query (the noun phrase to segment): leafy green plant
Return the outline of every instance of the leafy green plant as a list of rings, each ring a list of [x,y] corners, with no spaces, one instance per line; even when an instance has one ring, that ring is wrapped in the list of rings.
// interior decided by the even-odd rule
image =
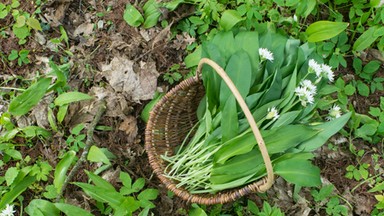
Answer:
[[[346,169],[347,173],[346,174],[346,178],[350,179],[354,179],[357,181],[363,180],[368,178],[369,174],[369,173],[367,169],[369,168],[369,164],[365,163],[364,163],[356,167],[352,165],[349,165]]]
[[[85,146],[84,139],[85,141],[86,135],[84,134],[80,134],[80,133],[85,127],[85,125],[83,124],[78,124],[69,132],[71,133],[68,137],[66,141],[67,145],[70,146],[70,149],[76,151],[74,152],[78,152],[80,148],[84,148]]]
[[[327,215],[336,215],[334,216],[343,215],[348,215],[348,209],[345,205],[341,205],[339,197],[335,195],[333,195],[334,187],[332,184],[328,184],[330,185],[325,185],[323,186],[318,190],[315,189],[311,190],[311,194],[314,199],[320,206],[317,206],[317,212],[321,209],[325,209]]]
[[[144,4],[142,8],[144,12],[144,16],[132,5],[131,4],[127,4],[124,13],[123,17],[126,22],[130,25],[135,27],[139,27],[141,24],[145,28],[150,28],[156,25],[160,16],[161,16],[160,7],[160,3],[154,0],[149,0]]]
[[[142,177],[133,182],[129,174],[124,172],[120,172],[120,179],[123,185],[118,191],[108,182],[102,178],[92,173],[87,171],[87,175],[93,183],[93,184],[79,182],[73,183],[83,189],[86,194],[87,194],[101,204],[99,208],[101,208],[105,214],[113,213],[113,215],[130,215],[142,208],[140,215],[148,215],[150,209],[156,207],[151,201],[156,199],[158,195],[158,190],[148,188],[143,190],[145,185],[145,181]],[[107,204],[107,208],[104,207],[104,204]]]
[[[163,79],[168,82],[168,83],[172,85],[173,84],[176,82],[180,81],[183,77],[178,70],[179,70],[180,66],[179,64],[174,64],[169,70],[169,72],[167,72],[163,75]]]
[[[39,22],[35,17],[35,14],[30,14],[17,9],[20,5],[20,2],[17,0],[12,0],[12,4],[6,5],[0,2],[0,19],[5,19],[8,15],[12,15],[14,21],[12,25],[12,30],[14,34],[19,40],[18,44],[25,44],[27,41],[27,37],[31,35],[31,30],[33,29],[37,31],[41,31],[42,29]],[[35,12],[39,12],[39,7]],[[25,55],[23,52],[23,56]]]
[[[320,183],[319,170],[308,161],[313,157],[309,152],[317,148],[326,142],[328,138],[340,130],[350,117],[351,113],[341,116],[338,109],[333,121],[320,124],[315,127],[309,127],[311,119],[315,115],[313,95],[307,96],[299,92],[309,89],[317,89],[326,84],[326,80],[333,81],[333,76],[329,66],[317,62],[309,57],[311,52],[307,45],[298,46],[299,41],[288,39],[285,36],[268,32],[261,34],[254,32],[241,31],[237,33],[227,32],[215,35],[211,42],[204,43],[202,57],[208,57],[219,63],[225,70],[236,86],[250,109],[254,119],[258,122],[261,132],[274,165],[274,172],[289,182],[302,186],[314,186]],[[178,181],[177,187],[184,187],[193,193],[215,192],[243,185],[259,179],[265,175],[264,165],[254,135],[247,124],[244,115],[237,107],[235,99],[226,85],[214,71],[207,69],[201,73],[206,90],[206,96],[201,102],[197,115],[200,121],[196,126],[197,130],[189,143],[182,142],[180,149],[172,156],[163,155],[163,159],[169,163],[166,173],[167,177]],[[305,152],[294,154],[288,153],[293,149],[300,149]],[[307,53],[304,58],[297,58],[298,52]],[[236,46],[223,48],[222,44],[236,44]],[[275,46],[270,46],[270,40],[274,40]],[[283,48],[290,57],[284,56]],[[286,64],[285,70],[279,67]],[[285,71],[280,73],[275,73],[271,71]],[[263,47],[273,50],[271,52]],[[286,80],[284,85],[282,79]]]
[[[16,50],[12,50],[8,57],[8,60],[11,61],[18,59],[17,60],[19,66],[22,66],[22,64],[29,64],[30,62],[29,58],[28,60],[28,55],[30,51],[28,50],[23,49],[18,52]]]
[[[79,215],[90,216],[94,215],[85,210],[76,206],[64,203],[53,203],[46,200],[40,199],[33,199],[29,204],[25,209],[25,210],[27,214],[32,216],[39,215],[44,215],[57,216],[61,215],[60,212],[62,212],[66,215]]]

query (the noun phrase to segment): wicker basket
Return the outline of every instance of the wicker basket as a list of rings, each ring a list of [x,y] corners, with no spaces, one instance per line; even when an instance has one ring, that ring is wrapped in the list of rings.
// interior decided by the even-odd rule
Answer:
[[[266,147],[255,122],[246,104],[233,83],[222,68],[214,62],[203,57],[200,62],[197,69],[196,76],[185,80],[167,93],[156,105],[151,112],[145,133],[145,146],[149,159],[150,164],[156,174],[163,184],[176,195],[189,202],[208,205],[231,202],[245,195],[256,192],[264,192],[272,186],[274,179],[272,165]],[[191,194],[185,189],[176,187],[177,182],[167,178],[163,175],[167,164],[161,157],[162,154],[173,152],[176,147],[181,144],[187,134],[197,122],[196,110],[205,93],[200,74],[203,64],[209,64],[221,76],[233,93],[248,120],[254,134],[263,157],[267,172],[267,176],[258,181],[249,184],[243,187],[222,191],[215,194]]]

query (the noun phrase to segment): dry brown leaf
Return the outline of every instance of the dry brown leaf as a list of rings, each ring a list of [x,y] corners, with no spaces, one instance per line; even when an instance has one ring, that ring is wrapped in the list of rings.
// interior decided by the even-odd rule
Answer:
[[[31,113],[29,117],[34,119],[39,127],[46,128],[46,129],[50,128],[50,126],[48,120],[48,112],[47,108],[52,101],[53,101],[53,97],[51,96],[47,96],[42,100],[34,107],[33,108]]]
[[[116,94],[114,90],[111,87],[107,86],[106,88],[98,87],[94,87],[90,90],[90,94],[95,96],[99,99],[105,99],[107,103],[107,109],[105,115],[105,116],[112,117],[119,117],[123,119],[132,111],[131,108],[122,94]]]
[[[159,75],[156,69],[154,62],[141,62],[140,65],[139,71],[136,73],[133,68],[133,62],[125,57],[114,57],[111,62],[107,65],[102,65],[102,72],[103,76],[107,79],[110,85],[116,92],[121,93],[128,99],[138,103],[141,100],[147,100],[152,99],[157,86],[157,79]]]
[[[138,133],[137,121],[135,117],[133,116],[128,116],[128,117],[124,119],[124,121],[120,124],[119,129],[119,130],[124,131],[127,135],[127,141],[128,143],[132,143],[134,140]]]
[[[73,34],[75,37],[80,35],[87,36],[91,35],[93,33],[93,29],[94,25],[91,23],[84,23],[80,25],[75,29],[75,30]]]

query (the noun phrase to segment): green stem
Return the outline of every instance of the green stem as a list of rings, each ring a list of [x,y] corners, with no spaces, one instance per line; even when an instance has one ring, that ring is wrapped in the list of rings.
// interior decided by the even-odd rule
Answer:
[[[378,174],[376,175],[366,179],[355,186],[351,191],[352,194],[356,189],[370,180],[375,178],[381,175],[382,174]]]

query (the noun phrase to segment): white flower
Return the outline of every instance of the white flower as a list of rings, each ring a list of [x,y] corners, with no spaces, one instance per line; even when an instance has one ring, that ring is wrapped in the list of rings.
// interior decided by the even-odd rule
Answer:
[[[303,80],[300,84],[295,90],[295,94],[299,97],[299,101],[300,100],[302,105],[306,107],[307,103],[312,104],[314,103],[314,96],[316,93],[316,86],[312,84],[313,83],[309,80]]]
[[[0,216],[14,216],[14,213],[17,211],[13,210],[13,207],[15,206],[7,204],[5,208],[6,209],[4,209],[0,212]]]
[[[380,7],[384,5],[384,0],[381,0],[377,6],[375,7]]]
[[[331,82],[335,81],[334,80],[334,74],[331,67],[325,64],[322,64],[321,67],[323,76],[327,77],[327,79]]]
[[[316,86],[312,84],[313,83],[309,80],[303,80],[301,83],[302,87],[306,89],[313,94],[316,94]]]
[[[270,108],[268,108],[268,113],[266,117],[266,119],[273,119],[273,121],[274,121],[279,118],[279,115],[277,109],[274,107]]]
[[[314,59],[310,59],[308,64],[309,66],[309,73],[315,73],[317,77],[320,77],[322,70],[321,65],[317,63]]]
[[[296,23],[298,20],[298,19],[296,15],[296,13],[293,17],[293,19]]]
[[[341,115],[341,109],[338,105],[334,105],[333,107],[329,109],[328,113],[328,117],[327,115],[326,120],[330,121],[334,119],[339,118]]]
[[[259,48],[259,54],[261,58],[262,61],[267,60],[272,61],[274,60],[273,53],[266,48]]]

